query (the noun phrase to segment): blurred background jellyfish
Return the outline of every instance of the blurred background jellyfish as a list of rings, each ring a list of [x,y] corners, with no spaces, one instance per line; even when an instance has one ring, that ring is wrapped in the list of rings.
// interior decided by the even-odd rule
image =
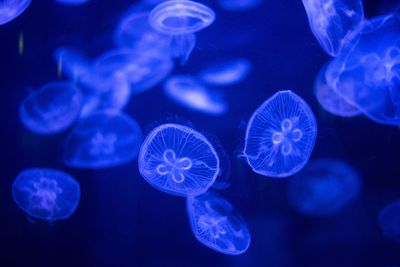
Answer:
[[[64,150],[64,161],[66,165],[78,168],[93,169],[108,168],[124,164],[136,157],[139,151],[142,138],[142,133],[138,124],[131,118],[123,113],[111,112],[97,112],[81,120],[74,128],[65,141]]]
[[[33,168],[22,171],[15,180],[12,187],[12,192],[14,200],[21,209],[31,217],[51,222],[54,221],[67,219],[76,209],[80,200],[80,187],[77,181],[69,175],[59,170],[44,168]]]
[[[357,172],[350,166],[346,163],[335,159],[319,159],[310,162],[302,171],[289,180],[288,189],[288,196],[289,202],[294,209],[300,213],[305,215],[322,216],[327,216],[335,214],[341,210],[359,195],[361,186],[361,180]]]
[[[181,105],[190,109],[211,115],[222,115],[226,113],[228,109],[228,105],[223,96],[222,92],[212,91],[199,82],[195,77],[187,75],[178,75],[170,77],[165,83],[164,88],[165,92],[172,100]]]
[[[22,14],[28,7],[31,3],[31,0],[0,0],[0,25],[6,24],[7,23],[13,20]]]
[[[207,192],[201,195],[188,197],[186,202],[187,208],[187,212],[192,231],[199,242],[208,247],[218,252],[229,255],[239,255],[245,253],[249,247],[251,242],[251,238],[250,233],[245,222],[230,203],[215,193],[211,192]]]
[[[338,55],[342,48],[350,43],[356,41],[352,39],[358,37],[357,32],[359,27],[363,21],[364,17],[363,5],[361,0],[302,0],[307,14],[311,30],[324,51],[328,54],[332,56]]]
[[[259,7],[263,2],[263,0],[218,0],[218,3],[221,8],[228,11],[243,11],[253,9]]]
[[[91,0],[54,0],[55,2],[65,5],[81,5],[86,3],[90,1]]]
[[[47,135],[51,135],[56,134],[65,130],[73,124],[79,117],[82,105],[82,96],[80,90],[71,83],[67,82],[52,82],[45,85],[38,90],[29,94],[22,102],[20,106],[20,120],[25,127],[36,134]]]
[[[171,57],[180,59],[181,64],[186,63],[196,43],[195,33],[211,25],[215,19],[215,14],[213,10],[202,4],[193,1],[185,0],[170,0],[162,3],[155,7],[151,12],[149,16],[149,22],[153,29],[159,33],[171,35],[170,52]]]
[[[85,56],[83,52],[78,49],[71,47],[59,47],[54,51],[53,56],[57,64],[59,78],[63,74],[74,82],[77,82],[79,78],[91,72],[91,63],[89,59]]]
[[[397,200],[391,203],[390,203],[383,208],[380,212],[378,218],[379,225],[381,229],[381,230],[386,237],[398,242],[400,242],[400,200]]]
[[[210,188],[216,179],[220,171],[220,165],[217,153],[209,141],[200,133],[191,128],[182,125],[174,124],[163,124],[152,130],[148,135],[142,145],[139,156],[139,170],[144,179],[153,186],[162,191],[173,195],[182,196],[189,196],[202,194]]]
[[[274,177],[286,177],[292,175],[302,169],[308,161],[313,149],[315,143],[317,132],[317,125],[316,120],[308,104],[301,98],[290,90],[278,92],[268,99],[253,113],[247,126],[245,141],[244,155],[254,172],[265,176]]]

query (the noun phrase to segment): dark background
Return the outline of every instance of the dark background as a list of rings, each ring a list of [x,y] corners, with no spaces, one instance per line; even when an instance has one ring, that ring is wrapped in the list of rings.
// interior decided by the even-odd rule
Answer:
[[[24,129],[18,118],[18,105],[31,89],[57,79],[57,67],[52,55],[55,48],[66,45],[78,47],[93,57],[113,48],[112,33],[120,17],[135,1],[121,0],[109,1],[93,0],[82,6],[71,7],[60,5],[50,0],[34,0],[30,7],[17,19],[0,27],[0,91],[1,95],[0,170],[0,266],[38,266],[42,267],[113,266],[175,266],[379,266],[400,265],[400,245],[383,237],[377,225],[377,214],[384,205],[400,197],[400,166],[399,161],[400,131],[397,127],[383,126],[362,117],[347,119],[336,117],[324,111],[317,103],[312,91],[314,79],[320,67],[330,59],[321,49],[310,31],[305,11],[300,0],[265,0],[263,5],[256,9],[243,12],[227,12],[220,9],[213,0],[204,1],[217,12],[217,19],[212,26],[198,34],[198,43],[187,65],[175,69],[175,73],[196,73],[213,60],[235,57],[245,57],[251,60],[254,66],[250,77],[238,85],[221,89],[226,91],[231,110],[224,116],[214,117],[193,112],[177,106],[164,95],[161,86],[133,97],[126,112],[135,118],[146,132],[153,126],[163,122],[176,115],[191,122],[197,130],[216,135],[232,160],[231,187],[221,193],[238,209],[248,223],[252,236],[252,243],[246,254],[239,256],[228,256],[217,253],[201,245],[192,235],[186,214],[184,199],[163,193],[151,187],[139,174],[136,160],[123,166],[97,171],[85,171],[65,167],[61,159],[63,142],[68,132],[49,137],[38,136]],[[257,175],[237,156],[241,151],[246,122],[257,106],[277,90],[290,89],[302,96],[309,103],[317,118],[319,131],[312,158],[331,157],[346,161],[359,171],[363,179],[362,194],[337,215],[324,218],[307,217],[297,214],[288,204],[286,195],[287,179],[273,179]],[[13,201],[11,194],[12,182],[19,172],[30,167],[48,167],[60,169],[74,176],[80,182],[82,194],[78,209],[69,219],[51,224],[43,222],[32,223]],[[398,1],[364,1],[367,18],[383,14]],[[25,50],[23,56],[18,55],[18,37],[22,31],[25,39]]]

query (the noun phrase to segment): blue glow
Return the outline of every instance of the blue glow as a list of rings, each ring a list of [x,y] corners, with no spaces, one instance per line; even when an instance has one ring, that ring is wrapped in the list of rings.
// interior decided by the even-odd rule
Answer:
[[[53,55],[58,65],[58,69],[61,73],[66,75],[66,76],[76,82],[80,77],[88,74],[91,70],[91,64],[88,58],[79,50],[75,48],[71,47],[59,47],[54,51]]]
[[[263,0],[218,0],[218,2],[221,8],[228,11],[243,11],[253,9],[259,7],[263,2]]]
[[[79,122],[66,139],[64,147],[64,163],[73,167],[91,169],[109,168],[127,163],[137,156],[142,139],[142,133],[138,124],[131,118],[123,113],[107,112],[99,112],[85,118]]]
[[[22,14],[28,7],[31,3],[31,0],[0,0],[0,25],[6,24],[7,23],[13,20]]]
[[[292,175],[302,169],[308,161],[314,146],[317,134],[317,125],[316,120],[308,104],[301,98],[290,90],[285,91],[280,91],[265,101],[253,114],[248,124],[246,133],[244,153],[248,163],[255,172],[265,176],[274,177],[286,177]]]
[[[214,144],[214,147],[217,152],[219,158],[220,164],[220,172],[212,186],[213,189],[220,190],[225,190],[230,187],[231,183],[230,184],[231,172],[231,161],[228,155],[222,146],[218,144]]]
[[[396,241],[400,243],[400,200],[397,200],[387,205],[380,211],[378,219],[379,225],[381,229],[381,230],[386,237]]]
[[[231,255],[239,255],[245,253],[249,247],[251,242],[251,238],[250,233],[245,222],[230,203],[215,193],[207,192],[201,195],[188,197],[186,202],[188,215],[191,227],[193,233],[200,243],[220,253]]]
[[[91,0],[55,0],[55,2],[65,5],[81,5],[86,3],[90,1]]]
[[[149,133],[141,147],[139,158],[139,170],[144,179],[157,189],[170,194],[180,196],[188,196],[201,194],[208,190],[214,182],[220,171],[219,159],[216,151],[207,139],[200,133],[191,128],[182,125],[174,124],[163,124],[154,129]]]
[[[332,159],[318,159],[309,163],[299,174],[289,179],[288,192],[289,203],[300,213],[305,215],[326,216],[334,214],[341,210],[358,196],[360,192],[361,180],[357,172],[350,166],[344,162]]]
[[[77,181],[69,175],[63,172],[54,169],[38,168],[33,168],[22,171],[13,182],[12,191],[14,200],[20,208],[30,216],[47,221],[54,221],[68,219],[76,209],[80,200],[80,187]]]

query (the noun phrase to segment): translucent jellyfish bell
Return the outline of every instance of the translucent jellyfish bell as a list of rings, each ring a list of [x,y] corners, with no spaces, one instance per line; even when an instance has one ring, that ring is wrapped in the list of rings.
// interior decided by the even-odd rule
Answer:
[[[221,8],[228,11],[243,11],[253,9],[259,7],[263,2],[263,0],[218,0],[218,2]]]
[[[80,187],[77,181],[69,175],[63,172],[54,169],[38,168],[26,169],[18,175],[13,184],[12,191],[14,200],[20,208],[30,216],[47,221],[54,221],[67,219],[76,209],[80,200]]]
[[[188,215],[192,231],[199,242],[208,247],[220,253],[231,255],[239,255],[245,253],[249,247],[251,242],[251,238],[250,233],[245,222],[230,203],[215,193],[207,192],[201,195],[188,197],[186,203]]]
[[[31,3],[31,0],[0,0],[0,25],[6,24],[7,23],[13,20],[22,14],[28,7]]]
[[[386,237],[396,241],[400,243],[400,200],[397,200],[387,205],[380,211],[378,219],[379,225],[383,233]]]
[[[270,177],[286,177],[292,175],[302,169],[308,161],[313,149],[315,143],[317,132],[317,125],[316,120],[308,104],[301,98],[291,91],[280,91],[265,101],[253,114],[248,124],[246,132],[244,154],[248,163],[255,172]]]
[[[191,128],[182,125],[174,124],[163,124],[152,130],[148,135],[142,145],[139,156],[139,170],[144,179],[157,189],[170,194],[180,196],[188,196],[201,194],[208,190],[214,182],[218,175],[220,170],[219,159],[216,151],[207,139],[200,133]]]

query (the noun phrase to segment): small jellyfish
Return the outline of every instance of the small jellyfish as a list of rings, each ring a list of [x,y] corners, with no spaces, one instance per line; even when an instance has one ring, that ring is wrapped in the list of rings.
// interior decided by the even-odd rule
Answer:
[[[390,203],[383,208],[380,212],[378,218],[379,225],[381,229],[381,230],[386,237],[398,242],[400,242],[400,200],[396,200],[396,201]]]
[[[54,221],[68,219],[76,209],[80,200],[80,187],[77,181],[69,175],[59,170],[44,168],[33,168],[22,171],[15,180],[12,187],[12,192],[14,200],[20,208],[30,216],[36,218],[51,222]]]
[[[246,224],[242,218],[230,203],[215,193],[207,192],[201,195],[188,197],[186,203],[189,220],[191,227],[193,233],[200,243],[218,252],[229,255],[239,255],[245,253],[249,247],[251,242],[251,236]]]
[[[324,216],[335,214],[341,210],[359,195],[361,186],[361,180],[357,172],[350,166],[344,162],[332,159],[319,159],[310,162],[301,172],[289,180],[288,189],[288,195],[289,203],[300,213],[305,215]]]
[[[79,168],[92,169],[108,168],[124,164],[132,160],[138,154],[142,138],[142,133],[138,124],[131,118],[125,114],[107,111],[95,113],[81,120],[72,131],[66,139],[64,149],[64,161],[66,165]]]
[[[139,170],[144,179],[157,189],[170,194],[180,196],[190,196],[202,194],[212,186],[220,171],[220,165],[217,153],[208,140],[200,133],[191,128],[182,125],[174,124],[163,124],[152,130],[148,135],[142,145],[139,156]]]
[[[0,0],[0,25],[6,24],[7,23],[13,20],[22,14],[28,7],[31,3],[31,0]]]
[[[253,114],[248,124],[246,133],[244,155],[248,163],[255,172],[265,176],[274,177],[286,177],[292,175],[302,169],[308,161],[313,149],[315,143],[317,132],[317,125],[316,120],[308,104],[301,98],[290,90],[285,91],[280,91],[265,101]]]
[[[228,103],[224,100],[222,92],[211,91],[203,85],[194,77],[187,75],[177,75],[170,78],[165,82],[164,87],[165,92],[172,100],[181,105],[190,109],[211,115],[222,115],[226,113],[228,109]]]
[[[243,11],[253,9],[259,7],[263,2],[263,0],[218,0],[218,2],[221,8],[228,11]]]
[[[325,52],[332,56],[338,55],[342,48],[354,41],[353,39],[358,37],[357,31],[364,19],[363,5],[361,0],[302,0],[307,14],[311,30]]]
[[[75,6],[84,4],[90,1],[91,0],[54,0],[55,2],[65,5],[70,5]]]
[[[20,106],[20,119],[24,126],[31,131],[37,134],[46,135],[51,135],[56,134],[65,130],[73,124],[79,117],[82,105],[82,96],[80,90],[72,84],[68,82],[51,82],[42,87],[38,90],[28,95],[22,102]]]

